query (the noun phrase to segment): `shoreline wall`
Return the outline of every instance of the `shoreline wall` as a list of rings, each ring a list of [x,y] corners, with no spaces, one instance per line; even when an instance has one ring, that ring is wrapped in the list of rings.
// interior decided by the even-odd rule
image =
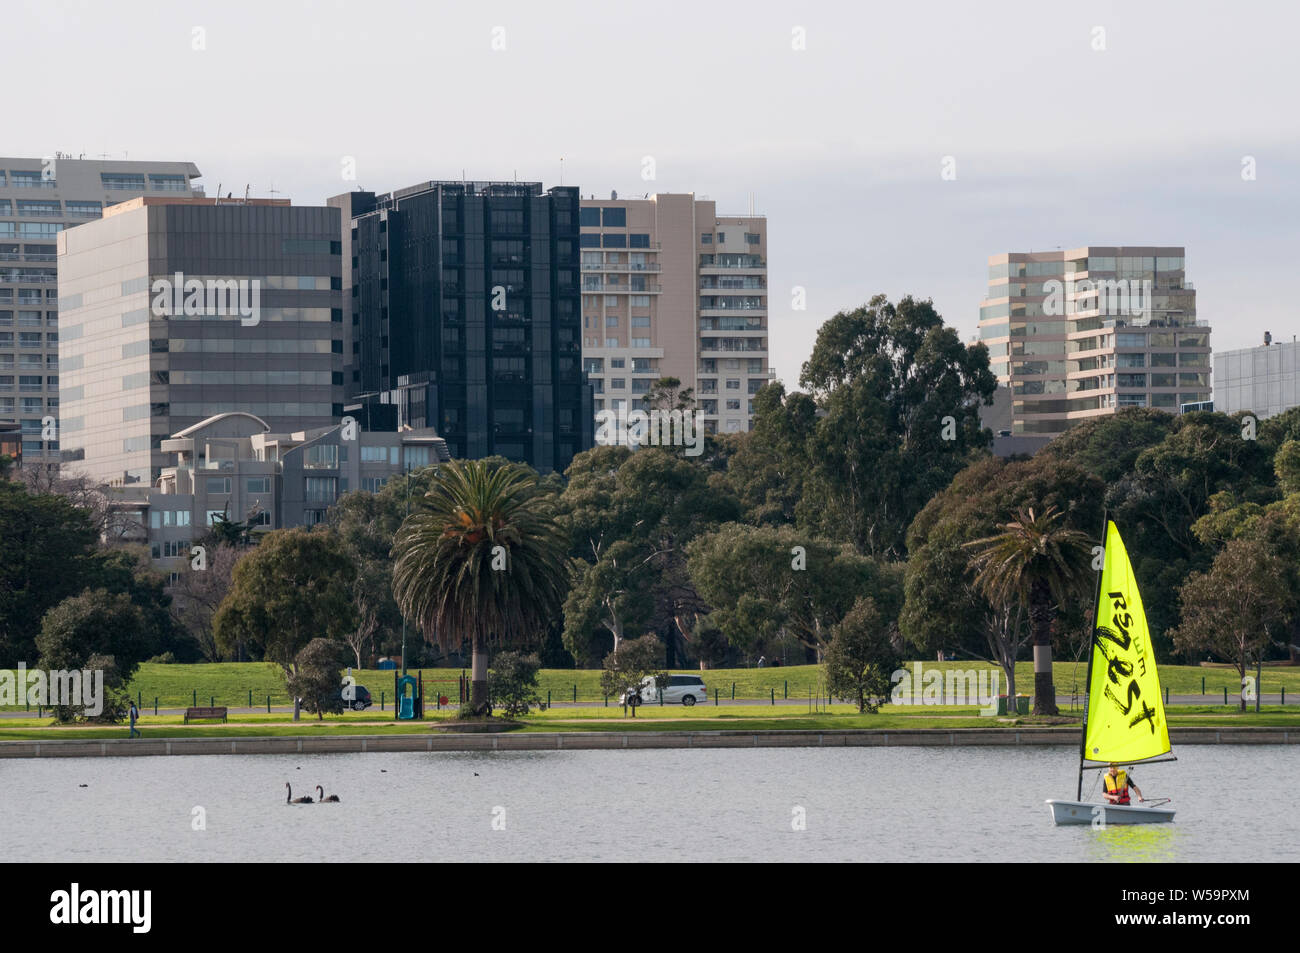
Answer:
[[[219,755],[392,752],[588,750],[685,748],[1019,746],[1029,745],[1078,747],[1079,729],[1073,728],[844,730],[692,731],[444,733],[378,736],[133,739],[89,739],[0,741],[0,758]],[[1200,744],[1300,744],[1300,729],[1258,727],[1236,728],[1170,728],[1173,746]]]

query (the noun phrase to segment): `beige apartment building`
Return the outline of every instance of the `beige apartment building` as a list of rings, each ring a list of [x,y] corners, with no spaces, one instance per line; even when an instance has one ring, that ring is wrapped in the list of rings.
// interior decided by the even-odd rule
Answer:
[[[980,339],[989,347],[992,372],[1011,392],[1010,429],[1013,434],[1055,436],[1081,420],[1131,406],[1152,407],[1176,413],[1184,406],[1211,399],[1209,322],[1197,321],[1195,290],[1185,279],[1185,250],[1181,247],[1127,246],[1085,246],[1077,249],[993,255],[988,260],[988,289],[980,310]]]
[[[743,432],[751,428],[753,395],[769,380],[767,302],[766,219],[761,216],[718,216],[715,202],[687,194],[654,194],[640,199],[581,200],[581,253],[584,368],[594,388],[594,412],[644,409],[643,398],[660,377],[675,377],[694,393],[708,432]]]

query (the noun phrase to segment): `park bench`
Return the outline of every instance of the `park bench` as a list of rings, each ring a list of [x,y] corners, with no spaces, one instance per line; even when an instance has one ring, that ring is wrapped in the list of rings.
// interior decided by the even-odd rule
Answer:
[[[187,707],[184,717],[184,723],[189,724],[191,720],[198,720],[219,719],[223,722],[227,722],[228,708],[223,706],[218,707]]]

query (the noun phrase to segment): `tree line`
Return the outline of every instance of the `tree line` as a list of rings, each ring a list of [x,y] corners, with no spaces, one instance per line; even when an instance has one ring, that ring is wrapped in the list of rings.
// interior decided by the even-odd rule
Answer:
[[[1297,653],[1300,522],[1300,409],[1263,421],[1217,413],[1175,415],[1138,407],[1080,422],[1030,458],[997,459],[978,415],[996,387],[983,344],[964,345],[927,300],[877,298],[825,321],[794,391],[774,382],[757,393],[751,432],[708,436],[703,454],[688,458],[678,448],[601,446],[578,455],[565,473],[543,476],[500,458],[435,466],[396,477],[376,493],[348,492],[321,526],[253,535],[236,523],[212,527],[207,570],[183,574],[170,602],[140,565],[107,581],[58,566],[101,566],[126,557],[60,527],[79,506],[48,493],[7,492],[0,500],[0,571],[11,585],[0,597],[0,661],[28,658],[52,608],[98,587],[122,596],[161,627],[150,647],[167,644],[179,659],[271,659],[293,677],[297,657],[315,637],[343,645],[356,665],[398,651],[405,619],[409,660],[419,665],[475,657],[474,682],[485,684],[487,646],[531,645],[546,667],[606,667],[626,642],[652,639],[663,668],[719,666],[757,658],[826,662],[841,689],[867,709],[879,701],[897,659],[933,654],[999,663],[1014,686],[1014,664],[1035,647],[1035,711],[1054,712],[1051,657],[1081,658],[1091,626],[1094,547],[1101,544],[1103,513],[1120,525],[1143,593],[1157,655],[1161,661],[1219,660],[1245,666]],[[668,377],[646,397],[647,409],[691,408],[695,395]],[[36,547],[42,532],[55,532],[62,542]]]

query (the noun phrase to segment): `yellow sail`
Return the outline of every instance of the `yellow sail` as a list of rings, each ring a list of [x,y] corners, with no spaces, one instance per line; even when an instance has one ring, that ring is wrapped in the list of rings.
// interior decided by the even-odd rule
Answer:
[[[1089,761],[1130,763],[1164,754],[1170,750],[1168,729],[1147,621],[1130,560],[1114,523],[1108,521],[1093,647],[1084,754]]]

